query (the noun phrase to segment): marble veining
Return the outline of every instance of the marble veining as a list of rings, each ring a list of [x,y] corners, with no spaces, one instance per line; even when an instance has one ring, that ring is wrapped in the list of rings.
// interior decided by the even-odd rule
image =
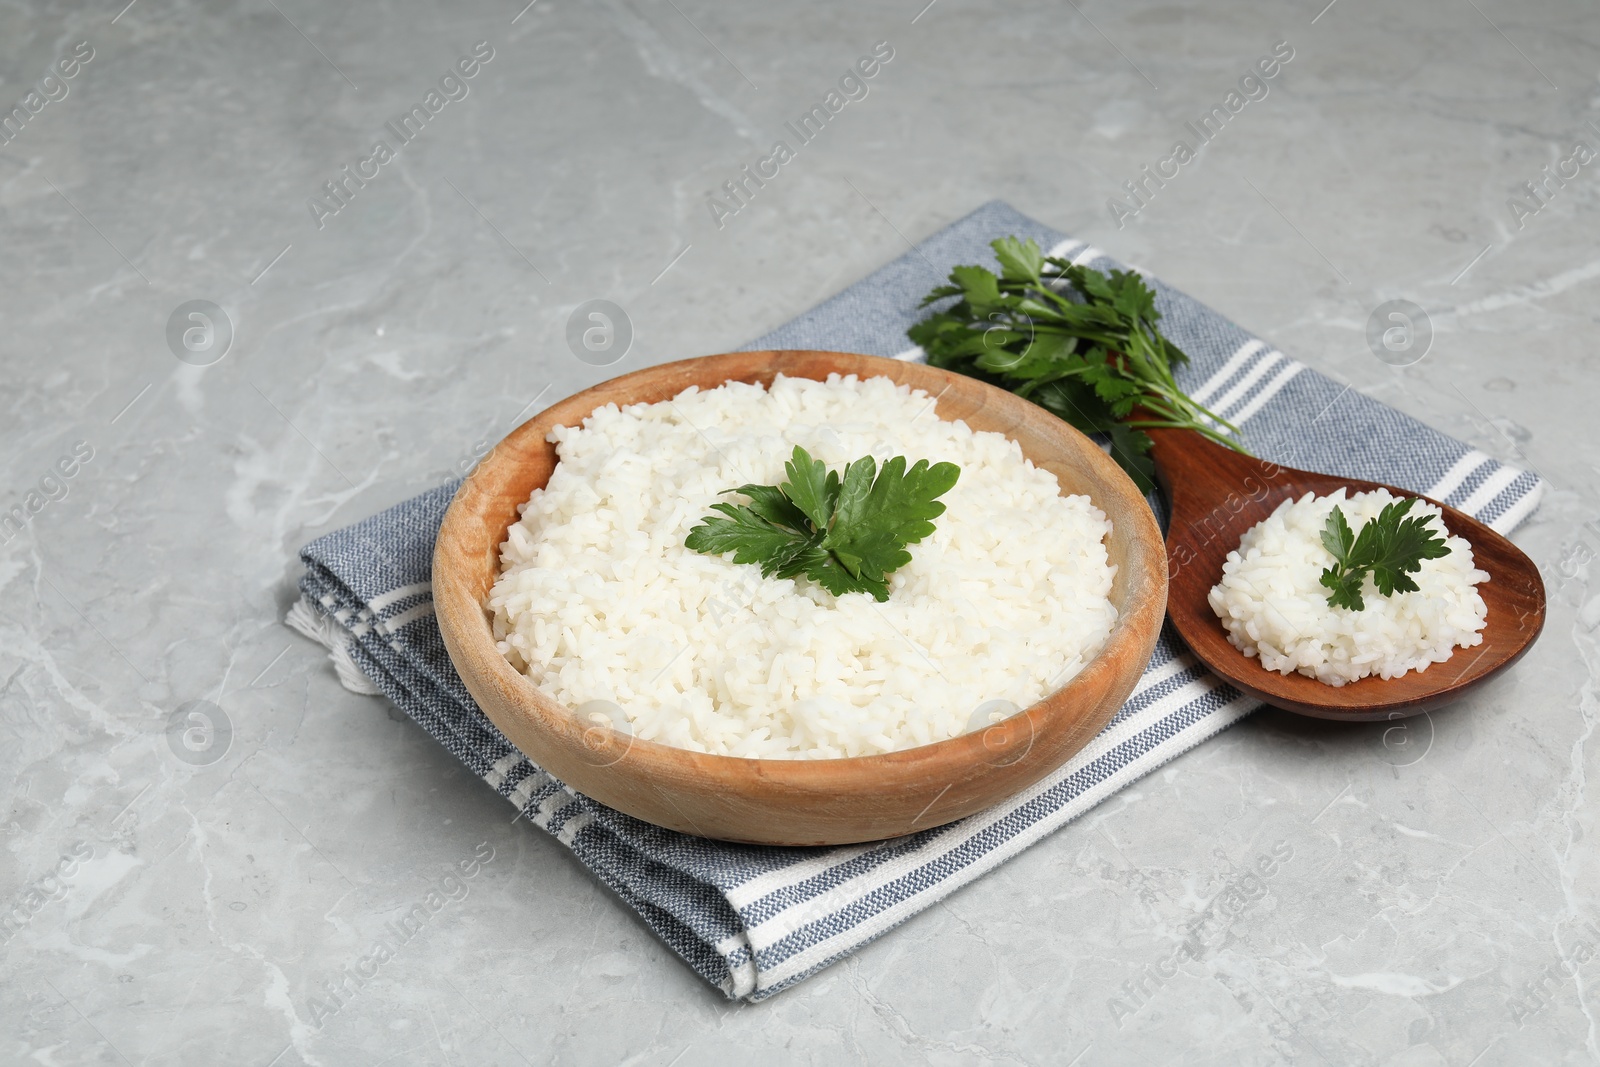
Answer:
[[[1573,1064],[1600,1060],[1595,758],[1600,635],[1595,326],[1600,125],[1593,8],[1566,0],[1188,4],[890,3],[775,6],[633,0],[229,6],[179,0],[0,9],[0,106],[16,108],[0,142],[0,517],[0,635],[0,1062],[58,1064],[695,1063],[699,1062]],[[730,1004],[705,987],[604,888],[384,701],[344,691],[321,652],[282,626],[304,542],[457,474],[528,412],[625,369],[733,347],[786,321],[982,202],[997,197],[1186,289],[1299,360],[1548,480],[1543,507],[1515,538],[1540,563],[1551,599],[1547,633],[1522,665],[1459,706],[1401,723],[1349,729],[1265,711],[1118,794],[1086,817],[803,985],[757,1006]],[[894,50],[869,89],[733,213],[724,182],[774,155],[774,141],[881,41]],[[1134,202],[1125,183],[1174,156],[1174,141],[1284,41],[1294,54],[1166,183]],[[1434,337],[1425,358],[1403,365],[1376,357],[1365,336],[1374,309],[1399,298],[1424,308]],[[621,306],[633,330],[626,357],[603,366],[568,347],[567,316],[596,298]],[[386,126],[420,105],[429,118],[404,144]],[[202,321],[174,313],[195,300],[220,309]]]

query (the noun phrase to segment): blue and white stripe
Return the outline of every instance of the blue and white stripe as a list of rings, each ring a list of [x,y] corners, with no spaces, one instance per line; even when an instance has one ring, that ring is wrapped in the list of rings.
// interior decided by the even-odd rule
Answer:
[[[826,849],[753,848],[709,841],[650,826],[580,796],[524,758],[474,705],[449,663],[435,622],[428,578],[434,537],[455,485],[441,487],[306,546],[302,601],[290,612],[289,624],[329,646],[342,680],[354,689],[386,695],[518,809],[520,817],[554,836],[640,915],[694,969],[730,997],[759,1000],[801,980],[987,872],[1150,771],[1250,714],[1255,704],[1207,672],[1166,632],[1135,692],[1108,727],[1058,772],[1008,801],[959,822],[888,842]],[[1534,474],[1515,469],[1322,376],[1153,278],[1163,316],[1163,330],[1192,357],[1179,381],[1257,447],[1292,465],[1400,485],[1435,496],[1507,532],[1535,507],[1543,486]],[[905,342],[905,329],[922,316],[919,298],[955,264],[990,261],[989,239],[1005,234],[1034,237],[1053,254],[1105,269],[1118,265],[1084,242],[1071,240],[997,203],[989,205],[749,348],[811,347],[920,358]]]

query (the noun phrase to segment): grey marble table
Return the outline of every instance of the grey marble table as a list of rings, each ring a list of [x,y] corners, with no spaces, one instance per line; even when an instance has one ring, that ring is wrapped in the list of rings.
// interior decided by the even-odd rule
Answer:
[[[20,508],[0,552],[0,1062],[58,1064],[696,1063],[700,1062],[1550,1064],[1600,1059],[1595,715],[1600,616],[1594,299],[1600,288],[1598,13],[1572,0],[1193,4],[950,0],[767,5],[645,0],[352,4],[111,0],[0,7],[0,361],[0,509]],[[1265,712],[1173,763],[1004,867],[802,986],[753,1007],[721,1001],[568,856],[384,702],[344,691],[320,651],[283,628],[302,542],[445,480],[528,410],[634,366],[730,348],[785,321],[982,202],[995,197],[1157,273],[1312,365],[1549,480],[1544,506],[1516,537],[1543,567],[1552,603],[1545,638],[1518,668],[1455,709],[1393,727],[1341,728]],[[722,193],[880,41],[894,53],[833,120],[734,212]],[[474,856],[474,874],[330,1016],[308,1007],[396,917]],[[574,307],[603,297],[626,311],[632,349],[609,369],[575,358],[565,336]],[[1421,306],[1432,343],[1415,363],[1368,345],[1369,318],[1392,298]],[[1164,162],[1279,41],[1291,54],[1189,163]],[[194,708],[218,708],[213,733],[181,737]],[[1271,876],[1244,884],[1241,871],[1275,853]],[[1199,936],[1199,959],[1172,961],[1182,937]]]

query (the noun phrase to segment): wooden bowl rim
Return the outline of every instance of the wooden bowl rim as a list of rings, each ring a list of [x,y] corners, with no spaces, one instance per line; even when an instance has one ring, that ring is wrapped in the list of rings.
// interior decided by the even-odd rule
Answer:
[[[925,776],[929,769],[969,767],[995,761],[995,752],[1027,752],[1036,736],[1055,724],[1070,730],[1074,696],[1122,669],[1126,651],[1153,643],[1165,617],[1167,582],[1166,550],[1155,515],[1133,482],[1098,445],[1064,421],[1048,415],[1048,422],[1036,422],[1088,467],[1095,468],[1115,499],[1094,502],[1129,538],[1131,557],[1140,557],[1151,581],[1125,590],[1126,603],[1105,643],[1084,668],[1061,688],[988,729],[891,753],[822,759],[741,757],[699,752],[619,733],[627,761],[664,780],[715,779],[735,790],[758,786],[814,795],[880,792]],[[496,648],[487,612],[470,591],[472,577],[456,567],[451,547],[469,539],[476,516],[471,509],[474,479],[492,479],[518,450],[496,446],[459,487],[444,517],[435,547],[432,581],[435,610],[450,658],[463,678],[476,677],[515,699],[507,702],[538,731],[576,745],[590,727],[513,667]],[[725,375],[719,382],[769,380],[773,376],[810,377],[790,370],[798,362],[831,357],[880,364],[882,372],[857,377],[886,377],[932,394],[934,390],[912,378],[972,393],[1015,417],[1014,427],[1039,408],[1028,401],[973,378],[921,364],[875,356],[824,350],[770,350],[726,353],[657,364],[604,381],[560,401],[532,417],[504,437],[503,444],[536,435],[540,443],[553,425],[575,425],[599,406],[616,401],[614,394],[623,383],[651,383],[695,369],[740,365],[765,356],[760,371]],[[508,521],[495,544],[503,543]]]

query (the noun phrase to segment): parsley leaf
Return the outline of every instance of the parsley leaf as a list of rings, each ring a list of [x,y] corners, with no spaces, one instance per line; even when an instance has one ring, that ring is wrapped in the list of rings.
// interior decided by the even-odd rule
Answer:
[[[840,487],[838,474],[827,471],[824,464],[811,458],[805,450],[797,446],[792,457],[784,467],[789,480],[775,491],[791,501],[810,523],[813,528],[821,529],[826,527],[834,510]],[[736,491],[745,492],[753,488],[766,488],[746,486]]]
[[[1177,384],[1173,368],[1187,362],[1187,355],[1158,332],[1154,292],[1137,272],[1113,270],[1109,275],[1042,252],[1035,241],[1007,237],[991,242],[1002,273],[969,264],[952,269],[948,285],[938,286],[922,300],[925,306],[956,297],[957,301],[909,328],[908,336],[925,351],[929,364],[973,376],[1031,400],[1086,433],[1109,434],[1113,457],[1144,492],[1154,487],[1146,427],[1186,427],[1237,450],[1233,426],[1191,399]]]
[[[1362,532],[1373,529],[1372,540],[1365,560],[1369,558],[1375,584],[1382,595],[1391,596],[1396,592],[1414,592],[1419,588],[1409,575],[1419,570],[1423,560],[1446,557],[1450,552],[1444,539],[1431,529],[1425,516],[1403,518],[1416,498],[1408,498],[1404,501],[1386,506],[1377,521],[1367,523]],[[1361,548],[1361,537],[1357,537],[1356,550]]]
[[[716,503],[710,508],[725,517],[707,516],[689,532],[685,545],[694,551],[719,555],[732,551],[734,564],[759,564],[764,577],[792,578],[803,574],[836,595],[865,591],[881,602],[888,599],[887,575],[912,559],[906,548],[935,532],[933,522],[946,508],[936,499],[957,484],[959,466],[920,460],[909,468],[903,455],[887,460],[880,471],[870,455],[850,463],[841,477],[797,445],[785,468],[787,479],[781,486],[745,485],[731,491],[748,496],[749,504]]]
[[[1370,573],[1378,592],[1385,596],[1415,591],[1419,588],[1410,575],[1420,569],[1422,560],[1446,557],[1450,552],[1443,538],[1429,526],[1429,516],[1406,517],[1416,498],[1410,498],[1386,505],[1377,518],[1366,521],[1359,533],[1354,535],[1340,507],[1332,508],[1321,536],[1322,543],[1334,557],[1336,563],[1323,571],[1319,582],[1331,591],[1327,599],[1330,606],[1359,611],[1366,607],[1361,591],[1365,576]]]

